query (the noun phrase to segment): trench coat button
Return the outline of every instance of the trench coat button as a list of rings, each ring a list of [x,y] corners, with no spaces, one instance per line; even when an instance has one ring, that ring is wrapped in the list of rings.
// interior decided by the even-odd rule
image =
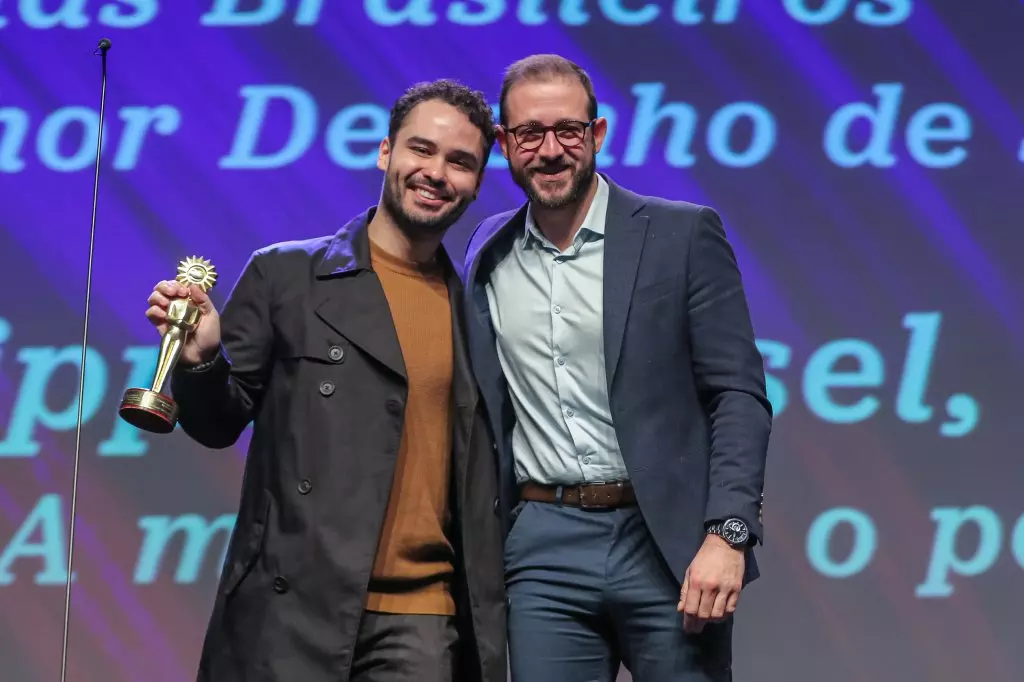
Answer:
[[[325,381],[320,384],[319,391],[324,396],[328,396],[332,395],[335,389],[335,385],[329,381]]]
[[[311,482],[307,479],[303,479],[298,485],[298,490],[300,494],[305,495],[310,492],[312,487]]]
[[[273,590],[279,594],[283,594],[287,592],[289,588],[288,581],[284,578],[279,576],[274,578],[273,583]]]
[[[341,362],[344,358],[344,351],[341,347],[336,345],[331,345],[328,351],[328,356],[332,362]]]
[[[397,400],[391,399],[387,401],[386,406],[387,411],[392,414],[395,415],[399,414],[401,410],[401,403]]]

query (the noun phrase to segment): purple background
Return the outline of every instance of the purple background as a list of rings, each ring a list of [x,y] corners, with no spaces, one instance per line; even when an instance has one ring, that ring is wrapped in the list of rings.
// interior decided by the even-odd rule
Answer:
[[[325,149],[325,131],[334,113],[361,103],[387,108],[406,86],[421,79],[452,76],[484,91],[496,104],[502,67],[527,53],[555,51],[589,69],[604,109],[616,112],[602,168],[634,191],[709,204],[721,212],[742,267],[758,338],[790,349],[785,367],[765,361],[778,408],[767,474],[762,578],[743,596],[736,631],[736,678],[770,681],[1024,680],[1019,624],[1024,556],[1020,467],[1024,278],[1017,266],[1022,248],[1024,97],[1019,75],[1024,2],[914,2],[909,18],[891,26],[868,26],[865,11],[885,15],[901,2],[745,2],[732,23],[681,24],[664,1],[657,21],[621,26],[600,11],[617,3],[586,2],[589,22],[571,26],[572,11],[536,26],[521,23],[513,1],[497,22],[465,27],[444,18],[452,3],[432,2],[439,19],[431,26],[377,26],[368,10],[388,3],[324,3],[317,25],[295,25],[293,8],[263,26],[204,26],[199,19],[214,3],[163,3],[153,20],[134,29],[105,27],[97,18],[105,4],[131,15],[125,4],[88,2],[87,24],[38,29],[33,4],[54,12],[56,2],[0,3],[0,241],[6,294],[0,303],[0,680],[58,680],[61,652],[66,533],[75,440],[74,407],[86,277],[95,131],[70,124],[55,149],[67,159],[84,149],[77,171],[48,168],[44,119],[69,106],[99,110],[100,58],[89,55],[101,35],[111,37],[106,127],[94,269],[90,345],[105,363],[90,367],[81,462],[68,680],[176,682],[193,678],[217,575],[222,536],[214,539],[195,579],[174,580],[181,540],[169,544],[155,581],[134,580],[145,535],[139,517],[195,513],[207,520],[235,511],[246,442],[226,451],[206,451],[179,433],[162,437],[132,435],[146,450],[132,457],[100,454],[117,425],[116,406],[131,378],[125,348],[157,343],[143,315],[147,293],[189,254],[211,258],[221,275],[214,299],[222,301],[251,251],[271,242],[327,234],[378,199],[380,171],[341,167]],[[279,169],[222,169],[243,113],[243,85],[293,85],[307,90],[319,109],[314,138],[305,154]],[[824,131],[833,112],[851,101],[877,102],[871,88],[882,82],[905,85],[891,143],[893,166],[841,168],[824,151]],[[874,395],[878,410],[854,423],[834,423],[820,416],[822,371],[805,368],[822,346],[843,338],[883,359],[880,384],[828,390],[839,406]],[[714,159],[706,130],[715,111],[735,101],[759,103],[776,121],[769,156],[751,167],[727,167]],[[921,165],[906,148],[907,127],[915,111],[936,102],[961,106],[971,120],[966,159],[948,169]],[[877,547],[864,569],[844,578],[823,574],[820,542],[808,533],[818,516],[834,507],[853,508],[875,524]],[[624,162],[631,137],[648,130],[633,87],[663,83],[662,103],[688,103],[697,115],[688,168],[671,164],[671,119],[658,125],[644,164]],[[922,400],[934,410],[923,423],[907,422],[896,409],[910,335],[902,321],[909,312],[942,314]],[[174,106],[181,118],[172,134],[148,134],[133,168],[117,168],[114,157],[125,134],[124,107]],[[446,240],[459,259],[475,221],[523,201],[497,152],[480,198]],[[931,562],[974,557],[981,541],[995,550],[951,578],[952,595],[917,597]],[[937,544],[933,508],[974,506],[988,525],[964,524],[952,545]],[[942,435],[948,396],[961,393],[979,412],[968,434]],[[293,121],[278,101],[261,129],[260,150],[271,152],[286,142]],[[33,457],[15,447],[19,403],[40,449]],[[840,564],[851,551],[850,525],[837,528],[828,555]],[[848,138],[853,149],[864,146],[868,127],[861,120]],[[750,126],[740,124],[731,142],[740,151],[750,140]],[[46,367],[46,353],[66,348],[68,363]],[[809,21],[843,5],[850,6],[832,21]],[[847,356],[832,371],[859,371]],[[463,3],[471,13],[503,3]],[[47,410],[71,420],[31,418]],[[350,145],[365,154],[379,139]]]

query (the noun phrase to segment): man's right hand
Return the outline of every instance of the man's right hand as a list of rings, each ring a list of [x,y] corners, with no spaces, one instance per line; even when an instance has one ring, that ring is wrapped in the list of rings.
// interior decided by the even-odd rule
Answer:
[[[202,314],[197,327],[187,340],[181,352],[179,363],[185,366],[194,366],[210,360],[216,357],[220,343],[220,333],[219,315],[208,295],[196,285],[192,285],[190,289],[184,285],[175,281],[161,281],[155,287],[148,300],[150,306],[146,312],[147,319],[155,326],[162,336],[168,330],[167,311],[171,298],[185,298],[191,293],[192,301],[199,306]]]

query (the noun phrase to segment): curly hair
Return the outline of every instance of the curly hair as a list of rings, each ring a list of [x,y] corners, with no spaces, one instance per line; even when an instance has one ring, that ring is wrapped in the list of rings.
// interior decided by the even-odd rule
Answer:
[[[434,81],[417,83],[406,90],[393,106],[390,113],[388,137],[393,145],[398,131],[413,108],[426,101],[439,100],[461,111],[481,133],[483,137],[483,162],[481,169],[486,165],[496,138],[492,109],[483,94],[451,79],[439,79]]]

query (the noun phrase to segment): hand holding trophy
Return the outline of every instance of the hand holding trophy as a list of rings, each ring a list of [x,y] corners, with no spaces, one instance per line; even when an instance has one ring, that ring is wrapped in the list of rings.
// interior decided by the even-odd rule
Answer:
[[[190,364],[197,364],[207,359],[209,355],[217,350],[220,342],[219,318],[207,294],[216,282],[217,275],[211,262],[195,255],[180,262],[175,281],[158,283],[149,299],[150,307],[145,315],[160,330],[161,340],[157,366],[151,389],[131,388],[125,392],[119,410],[121,418],[140,429],[154,433],[170,433],[176,427],[178,410],[176,402],[163,392],[171,372],[181,358]]]

